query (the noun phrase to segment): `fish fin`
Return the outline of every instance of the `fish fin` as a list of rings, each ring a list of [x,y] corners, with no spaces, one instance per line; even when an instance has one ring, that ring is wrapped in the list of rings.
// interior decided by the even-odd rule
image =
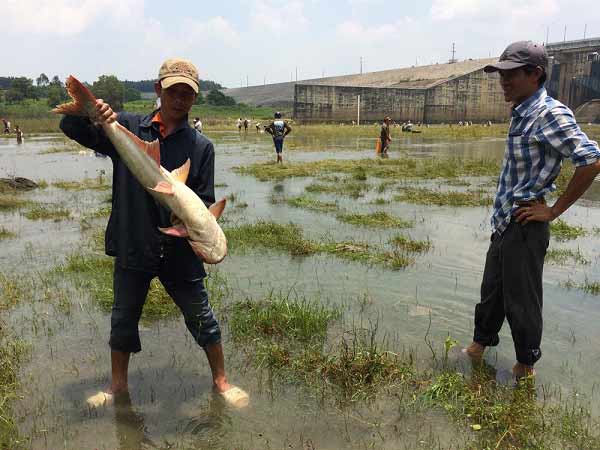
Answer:
[[[157,165],[160,166],[160,143],[157,139],[151,142],[148,142],[141,139],[126,128],[117,122],[116,125],[121,131],[128,135],[129,138],[136,144],[138,148],[156,162]]]
[[[184,164],[178,168],[171,171],[171,175],[177,180],[185,184],[186,181],[189,174],[190,166],[190,159],[188,158]]]
[[[182,223],[181,225],[171,226],[173,227],[163,228],[159,227],[159,230],[163,233],[167,235],[178,237],[185,238],[189,236],[187,229]]]
[[[222,214],[224,209],[225,209],[226,204],[226,200],[227,199],[223,198],[222,199],[215,203],[209,207],[209,212],[216,218],[214,219],[219,219]]]
[[[168,195],[174,195],[174,191],[173,186],[169,183],[164,181],[160,181],[154,188],[147,188],[152,191]]]
[[[71,75],[66,79],[65,86],[68,93],[72,100],[71,102],[58,105],[51,111],[60,114],[83,116],[90,116],[90,111],[94,106],[96,102],[96,98],[89,89],[78,80]]]

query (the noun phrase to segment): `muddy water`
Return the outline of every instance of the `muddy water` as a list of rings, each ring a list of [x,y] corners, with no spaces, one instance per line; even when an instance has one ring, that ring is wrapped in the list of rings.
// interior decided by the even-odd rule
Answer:
[[[232,380],[247,389],[252,397],[251,407],[242,411],[227,410],[210,393],[210,374],[204,357],[189,337],[179,318],[142,326],[141,333],[143,351],[131,360],[131,399],[108,410],[86,411],[83,400],[108,382],[109,358],[107,343],[110,319],[83,294],[72,294],[69,314],[43,301],[26,302],[10,316],[15,333],[32,343],[31,360],[22,368],[23,398],[18,405],[22,432],[35,449],[262,448],[423,448],[460,446],[460,436],[444,416],[433,413],[403,415],[396,403],[383,397],[375,403],[341,411],[332,406],[325,406],[300,388],[273,388],[260,374],[246,367],[242,356],[226,340],[225,349]],[[381,206],[368,205],[369,200],[392,192],[355,199],[322,195],[321,200],[336,200],[340,206],[352,212],[385,211],[415,221],[415,227],[407,232],[414,238],[432,240],[433,250],[404,271],[393,271],[351,263],[323,255],[298,259],[258,250],[228,257],[217,269],[227,277],[235,297],[261,297],[273,289],[343,305],[350,319],[364,309],[363,317],[379,321],[380,331],[394,338],[397,345],[416,350],[424,366],[429,357],[423,340],[431,319],[429,338],[439,347],[448,334],[463,344],[471,339],[473,309],[477,300],[489,237],[489,208],[434,207],[394,203]],[[591,235],[566,243],[551,242],[551,248],[580,248],[591,265],[546,266],[544,275],[545,307],[544,356],[537,366],[541,383],[569,391],[575,389],[590,396],[600,365],[596,344],[600,338],[600,298],[559,286],[564,281],[600,280],[597,251],[600,237]],[[265,135],[213,132],[217,155],[215,182],[228,184],[216,189],[218,197],[235,193],[238,202],[247,202],[248,208],[228,208],[227,219],[242,222],[260,218],[302,225],[309,237],[384,243],[397,231],[364,229],[338,222],[335,217],[271,203],[272,194],[287,196],[301,194],[311,179],[291,179],[278,182],[260,182],[232,171],[232,167],[273,158],[271,142]],[[35,200],[64,205],[73,211],[73,220],[57,222],[31,221],[17,213],[0,213],[0,225],[18,234],[17,238],[1,242],[0,263],[3,272],[28,274],[50,267],[80,244],[87,212],[99,207],[109,192],[88,191],[73,193],[51,187],[26,195]],[[27,141],[17,148],[13,141],[0,140],[0,176],[23,176],[48,182],[98,176],[103,171],[110,177],[111,161],[86,154],[39,154],[54,143],[52,138]],[[372,157],[373,140],[289,136],[285,157],[292,162],[323,159]],[[499,140],[443,143],[412,137],[395,139],[390,158],[453,155],[502,159],[503,141]],[[566,221],[590,229],[600,222],[600,189],[596,185],[585,198],[565,214]],[[510,370],[514,357],[508,326],[503,327],[500,346],[487,356],[500,372]],[[392,434],[386,424],[398,424]]]

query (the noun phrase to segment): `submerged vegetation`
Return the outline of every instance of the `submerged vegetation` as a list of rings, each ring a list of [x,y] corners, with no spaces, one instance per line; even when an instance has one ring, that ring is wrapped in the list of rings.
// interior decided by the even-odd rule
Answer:
[[[590,264],[589,260],[585,258],[580,249],[578,248],[577,250],[567,249],[549,249],[546,254],[545,261],[551,263],[551,264],[564,265],[570,262],[576,264],[580,264],[585,265]]]
[[[441,206],[469,207],[478,206],[487,206],[493,204],[493,197],[480,191],[469,191],[465,192],[449,191],[439,191],[423,188],[402,188],[399,195],[394,196],[394,200],[410,203]]]
[[[17,235],[11,231],[7,229],[2,226],[0,226],[0,240],[9,239],[9,238],[13,238]]]
[[[366,227],[383,228],[408,228],[413,226],[413,222],[402,219],[394,216],[382,211],[364,214],[352,213],[345,213],[337,215],[338,220],[347,223]]]
[[[586,235],[586,231],[583,227],[579,226],[574,226],[570,225],[562,219],[558,219],[550,223],[551,236],[560,241],[572,240]]]
[[[314,177],[330,173],[340,173],[356,176],[358,170],[365,178],[369,177],[405,179],[434,179],[438,178],[453,179],[463,176],[496,176],[500,167],[496,161],[484,159],[464,159],[452,158],[442,159],[436,158],[418,159],[409,157],[400,159],[369,159],[351,160],[333,159],[305,162],[278,164],[272,162],[264,163],[256,163],[249,166],[235,168],[238,172],[247,175],[252,175],[262,181],[277,180],[293,177]],[[350,178],[357,182],[361,181],[354,178]]]
[[[69,219],[71,215],[70,211],[59,205],[51,204],[45,204],[35,203],[28,209],[21,214],[31,220],[47,220],[60,221]]]

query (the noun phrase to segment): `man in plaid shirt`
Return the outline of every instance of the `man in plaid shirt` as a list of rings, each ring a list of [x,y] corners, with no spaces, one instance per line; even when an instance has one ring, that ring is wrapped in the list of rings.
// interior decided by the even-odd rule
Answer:
[[[578,126],[570,109],[549,96],[543,86],[546,79],[547,54],[544,46],[528,41],[520,41],[508,46],[497,63],[484,67],[485,72],[498,72],[506,101],[513,104],[511,120],[502,170],[499,179],[491,221],[493,232],[486,260],[481,289],[481,300],[475,309],[475,326],[473,342],[463,351],[475,360],[482,359],[485,348],[499,344],[498,334],[506,316],[511,329],[517,361],[512,371],[517,379],[534,375],[533,365],[541,358],[542,314],[543,295],[542,288],[542,276],[544,260],[549,241],[549,223],[561,215],[586,191],[600,171],[600,151],[596,143],[588,139]],[[546,205],[545,196],[556,189],[554,181],[558,175],[564,158],[569,158],[576,168],[565,191],[552,206]]]

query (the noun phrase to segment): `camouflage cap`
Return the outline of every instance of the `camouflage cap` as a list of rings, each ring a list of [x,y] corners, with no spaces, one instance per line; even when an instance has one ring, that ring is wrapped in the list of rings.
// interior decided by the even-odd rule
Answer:
[[[187,60],[179,58],[173,58],[165,61],[160,68],[158,78],[163,89],[166,89],[175,84],[182,83],[189,85],[197,94],[199,91],[199,86],[198,71],[194,64]]]

